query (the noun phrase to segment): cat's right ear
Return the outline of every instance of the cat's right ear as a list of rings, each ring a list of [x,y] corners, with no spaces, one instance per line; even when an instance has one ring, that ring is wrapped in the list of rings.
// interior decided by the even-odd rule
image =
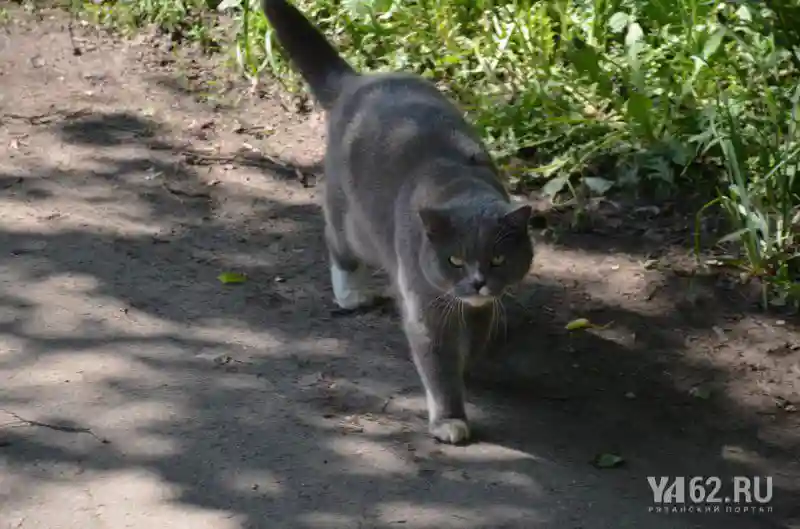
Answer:
[[[442,240],[451,235],[453,226],[447,212],[434,208],[421,208],[418,213],[427,235],[432,240]]]

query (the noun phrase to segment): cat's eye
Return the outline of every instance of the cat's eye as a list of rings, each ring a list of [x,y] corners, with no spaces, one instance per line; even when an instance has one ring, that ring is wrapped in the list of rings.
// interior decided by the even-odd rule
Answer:
[[[452,256],[450,257],[449,258],[449,263],[453,266],[459,268],[464,266],[464,261],[458,257]]]
[[[505,261],[505,256],[503,255],[496,255],[492,257],[491,262],[492,266],[498,266],[502,265]]]

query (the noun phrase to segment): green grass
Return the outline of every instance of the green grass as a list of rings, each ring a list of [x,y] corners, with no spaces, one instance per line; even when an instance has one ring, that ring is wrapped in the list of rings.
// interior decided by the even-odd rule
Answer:
[[[797,236],[800,225],[800,183],[795,179],[798,149],[797,109],[800,96],[800,8],[786,0],[720,2],[645,0],[296,0],[297,5],[328,35],[358,68],[369,70],[409,70],[432,79],[461,103],[513,180],[540,185],[554,200],[581,191],[604,195],[614,189],[636,189],[662,196],[683,188],[717,188],[708,205],[724,212],[733,231],[719,243],[737,243],[738,250],[728,261],[764,283],[764,302],[796,307],[800,296]],[[279,53],[256,0],[223,0],[221,4],[199,0],[122,0],[89,7],[98,19],[124,27],[155,23],[178,37],[202,41],[212,34],[218,12],[235,18],[237,35],[231,35],[232,52],[242,73],[254,81],[268,73],[297,89],[302,85]]]

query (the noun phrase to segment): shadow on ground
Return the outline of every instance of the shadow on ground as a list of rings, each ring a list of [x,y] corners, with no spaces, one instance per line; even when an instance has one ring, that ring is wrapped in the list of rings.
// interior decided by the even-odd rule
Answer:
[[[394,314],[376,312],[340,318],[332,314],[320,215],[300,181],[274,182],[273,166],[253,164],[266,172],[263,186],[226,185],[200,174],[204,167],[175,160],[159,122],[131,115],[93,115],[54,128],[61,142],[94,151],[81,168],[21,167],[0,176],[6,212],[1,234],[0,334],[9,346],[0,359],[0,369],[10,381],[0,398],[4,410],[23,409],[56,428],[27,425],[14,418],[0,433],[0,454],[16,485],[0,495],[3,510],[51,484],[93,475],[144,472],[170,487],[165,501],[218,513],[234,527],[615,527],[788,527],[798,516],[796,438],[782,446],[759,439],[761,427],[751,412],[716,392],[707,400],[688,397],[683,383],[708,380],[722,388],[728,374],[683,357],[690,326],[677,326],[675,314],[645,314],[591,300],[579,282],[543,276],[535,278],[509,307],[508,338],[473,376],[476,430],[484,442],[468,449],[439,446],[427,440],[418,383]],[[726,476],[775,475],[772,514],[744,515],[648,514],[653,499],[645,476]],[[589,303],[592,312],[617,323],[612,334],[564,332],[564,317]],[[620,454],[627,462],[621,468],[598,470],[589,461],[603,452]],[[246,284],[223,286],[216,278],[222,270],[247,273]],[[13,215],[40,210],[39,220],[17,224]],[[78,364],[67,380],[52,370]],[[715,321],[698,317],[695,326],[708,330]]]

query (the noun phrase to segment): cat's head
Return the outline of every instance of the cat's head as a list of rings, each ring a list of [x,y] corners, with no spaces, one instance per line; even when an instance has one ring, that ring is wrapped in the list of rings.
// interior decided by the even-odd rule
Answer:
[[[454,207],[424,208],[418,212],[427,237],[420,256],[421,266],[428,280],[442,290],[472,306],[480,306],[491,302],[493,298],[500,297],[506,288],[520,282],[528,272],[534,255],[534,250],[528,227],[532,209],[528,204],[496,202],[488,206],[478,207],[474,204]]]

